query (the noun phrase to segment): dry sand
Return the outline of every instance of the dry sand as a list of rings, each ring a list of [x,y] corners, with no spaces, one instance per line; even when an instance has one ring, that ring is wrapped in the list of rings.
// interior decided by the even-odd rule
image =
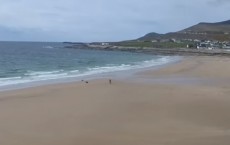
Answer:
[[[151,70],[134,75],[132,79],[123,80],[113,79],[111,86],[108,79],[92,80],[87,84],[82,82],[44,86],[0,93],[0,145],[230,145],[230,139],[230,58],[218,57],[189,57],[179,63],[168,66],[155,71]]]

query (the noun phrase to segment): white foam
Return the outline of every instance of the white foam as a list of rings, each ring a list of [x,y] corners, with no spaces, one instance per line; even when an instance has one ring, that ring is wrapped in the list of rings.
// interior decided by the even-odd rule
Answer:
[[[53,49],[55,47],[51,46],[43,46],[43,48],[49,49]]]
[[[27,71],[29,72],[24,75],[33,76],[43,75],[54,74],[59,73],[65,71],[63,70],[59,70],[55,71]]]
[[[0,78],[0,82],[3,81],[13,80],[17,79],[21,79],[23,77],[12,77],[8,78]]]
[[[72,70],[74,71],[70,71],[70,73],[79,73],[79,70]]]

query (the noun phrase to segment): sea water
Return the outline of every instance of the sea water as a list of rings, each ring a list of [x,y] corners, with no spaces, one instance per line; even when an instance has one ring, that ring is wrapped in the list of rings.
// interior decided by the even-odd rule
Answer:
[[[17,85],[34,82],[52,80],[63,78],[73,78],[110,72],[134,69],[148,67],[153,66],[157,66],[171,62],[175,58],[167,56],[157,56],[139,53],[133,53],[129,52],[96,50],[83,49],[79,47],[73,48],[69,48],[65,46],[68,45],[63,43],[45,42],[0,42],[0,87],[4,87],[12,85]]]

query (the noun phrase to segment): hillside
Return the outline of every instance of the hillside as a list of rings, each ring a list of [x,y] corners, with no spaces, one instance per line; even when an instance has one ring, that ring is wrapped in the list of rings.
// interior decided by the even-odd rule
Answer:
[[[213,23],[200,23],[198,24],[185,29],[177,32],[173,32],[164,34],[150,33],[138,39],[139,40],[147,41],[151,40],[162,39],[173,39],[171,38],[178,39],[190,39],[211,40],[226,41],[230,41],[230,20],[221,22]]]

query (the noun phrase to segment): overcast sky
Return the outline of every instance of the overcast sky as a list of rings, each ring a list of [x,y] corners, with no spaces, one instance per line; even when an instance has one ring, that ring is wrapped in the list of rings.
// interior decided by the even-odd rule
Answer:
[[[116,41],[137,38],[145,34],[150,32],[165,33],[180,30],[200,22],[216,22],[230,19],[230,0],[0,0],[0,40],[33,41],[81,41],[85,42],[98,41]]]

